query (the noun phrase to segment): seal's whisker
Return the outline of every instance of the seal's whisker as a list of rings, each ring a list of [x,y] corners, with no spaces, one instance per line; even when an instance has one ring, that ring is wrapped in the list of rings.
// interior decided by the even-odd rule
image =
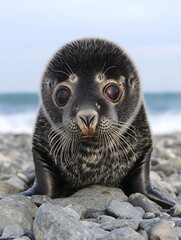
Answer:
[[[49,138],[49,143],[51,147],[50,154],[52,154],[57,157],[58,152],[58,148],[60,148],[60,145],[62,140],[62,138],[63,140],[66,135],[66,130],[62,128],[61,131],[62,129],[64,130],[60,132],[59,130],[58,132],[59,128],[56,129],[55,128],[53,133],[52,131],[50,135],[49,134],[50,140]],[[58,137],[58,139],[55,138]],[[61,136],[60,134],[61,132]],[[54,140],[54,144],[53,142]]]
[[[61,141],[64,137],[64,135],[61,135],[54,143],[53,145],[52,143],[51,150],[53,150],[55,152],[57,150],[57,146],[56,146],[58,142],[62,142]],[[66,137],[66,134],[65,135]],[[57,134],[57,136],[58,136],[58,135]],[[50,153],[51,153],[51,152],[50,151]]]
[[[56,149],[54,153],[55,163],[58,164],[58,158],[59,150],[61,146],[61,142],[59,142]]]
[[[61,140],[65,138],[64,137],[62,134],[61,138],[60,138],[56,141],[52,147],[54,150],[54,154],[53,152],[55,159],[56,161],[57,159],[57,155],[58,157],[59,150],[61,146]]]
[[[69,69],[71,74],[75,77],[75,76],[71,68],[68,63],[64,61],[67,66]]]
[[[117,147],[113,139],[113,136],[110,134],[106,134],[107,136],[108,142],[112,142],[113,144],[111,145],[113,145],[111,149],[110,148],[111,154],[112,154],[117,151]],[[109,159],[108,163],[109,165],[112,159],[110,156]]]
[[[59,71],[53,71],[56,73],[63,73],[69,77],[70,75],[67,73],[61,70],[57,70]]]
[[[129,129],[131,131],[135,133],[135,127],[133,125],[130,125],[124,122],[114,122],[113,125],[120,126],[120,127],[125,127],[126,129]],[[133,128],[133,129],[130,128]],[[133,130],[134,129],[134,130]]]
[[[135,157],[136,157],[135,151],[135,147],[133,145],[130,141],[131,140],[124,138],[126,137],[122,135],[120,136],[122,140],[124,140],[127,144],[129,148],[132,152]]]
[[[121,142],[119,137],[118,136],[114,134],[114,136],[112,133],[112,142],[116,145],[117,149],[121,148],[123,154],[126,158],[127,161],[129,161],[128,158],[125,148],[123,145],[123,142]],[[119,147],[118,145],[119,142]]]
[[[112,130],[116,136],[122,140],[129,148],[134,154],[134,149],[133,151],[134,147],[130,141],[124,137],[124,136],[114,129],[112,129]]]
[[[113,123],[115,123],[119,124],[117,125],[122,124],[126,126],[131,127],[135,130],[135,126],[132,124],[125,122],[120,121],[116,122]]]
[[[116,67],[115,68],[117,67],[115,66],[111,66],[109,67],[103,72],[102,76],[105,75],[106,72],[112,68]]]
[[[134,148],[132,144],[129,142],[128,144],[128,140],[123,137],[125,136],[121,135],[117,135],[125,144],[128,148],[133,154],[135,156]],[[116,132],[115,133],[116,135]]]
[[[71,149],[72,141],[72,137],[71,139],[69,135],[67,138],[67,142],[66,146],[65,153],[67,153],[67,161],[68,163],[71,158],[71,154],[73,156]]]
[[[52,143],[54,140],[54,138],[55,140],[57,136],[58,138],[59,134],[60,133],[54,132],[54,134],[52,134],[52,137],[50,134],[49,139],[49,144],[52,145]]]
[[[112,144],[112,147],[111,148],[113,154],[115,152],[116,153],[118,149],[118,147],[112,135],[113,134],[109,134],[109,136],[107,133],[108,139],[109,137],[109,142],[113,143]]]
[[[113,124],[114,126],[118,128],[118,127],[129,131],[133,134],[134,134],[136,138],[136,134],[137,135],[135,131],[128,126],[122,125],[124,124],[118,124],[120,125],[116,124]]]
[[[103,75],[103,71],[106,64],[106,61],[105,61],[101,70],[100,74],[101,78]]]
[[[67,145],[67,142],[68,140],[66,136],[61,143],[60,141],[60,145],[58,151],[59,156],[60,160],[64,160],[65,162],[66,164],[67,162],[67,156],[65,156],[65,149]]]
[[[53,124],[53,125],[50,129],[48,136],[48,138],[52,138],[54,134],[57,134],[55,133],[59,134],[60,132],[58,131],[62,131],[64,128],[65,127],[61,125],[63,124]]]
[[[123,125],[119,125],[120,126],[120,128],[124,128],[125,127],[127,129],[126,134],[133,138],[134,140],[137,141],[137,138],[136,138],[137,134],[135,133],[136,132],[130,129],[130,128],[128,128]],[[119,132],[121,130],[117,128],[116,126],[111,126],[117,128],[118,131],[117,132]],[[129,129],[133,134],[129,133]],[[133,135],[134,134],[134,135]]]
[[[71,159],[69,151],[68,152],[67,149],[69,150],[70,146],[70,139],[71,138],[67,137],[64,142],[63,145],[64,147],[62,149],[62,155],[66,164],[70,167],[70,159]]]

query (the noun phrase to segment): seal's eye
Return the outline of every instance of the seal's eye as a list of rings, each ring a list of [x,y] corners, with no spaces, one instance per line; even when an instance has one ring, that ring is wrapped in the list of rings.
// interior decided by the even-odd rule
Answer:
[[[64,87],[59,88],[56,93],[55,96],[55,101],[58,106],[65,106],[68,101],[71,94],[70,89],[68,87],[62,86]]]
[[[110,101],[115,102],[119,101],[121,94],[120,88],[114,84],[111,83],[111,84],[106,85],[103,91],[105,96],[106,96],[106,99],[107,97]]]

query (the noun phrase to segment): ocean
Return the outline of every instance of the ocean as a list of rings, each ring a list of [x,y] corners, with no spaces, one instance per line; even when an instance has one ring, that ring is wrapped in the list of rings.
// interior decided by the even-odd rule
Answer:
[[[34,93],[10,93],[6,94],[0,94],[0,133],[19,133],[32,133],[38,109],[39,103],[39,99],[38,94]],[[144,96],[149,120],[153,134],[165,134],[177,132],[181,132],[181,93],[145,93]]]

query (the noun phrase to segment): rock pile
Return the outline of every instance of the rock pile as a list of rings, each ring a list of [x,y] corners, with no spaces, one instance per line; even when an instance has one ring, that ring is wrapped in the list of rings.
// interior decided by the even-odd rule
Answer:
[[[28,183],[32,181],[34,176],[33,163],[30,149],[31,143],[31,137],[27,135],[4,135],[0,136],[0,233],[0,239],[33,240],[49,239],[76,240],[104,240],[149,239],[154,240],[161,239],[181,239],[181,134],[176,134],[167,136],[158,136],[154,138],[155,144],[155,148],[152,157],[152,170],[151,174],[153,185],[159,190],[176,199],[178,203],[172,208],[168,210],[163,209],[143,195],[139,193],[135,193],[128,197],[119,189],[95,185],[80,190],[69,197],[65,198],[52,199],[46,196],[37,196],[27,197],[16,194],[26,188]]]

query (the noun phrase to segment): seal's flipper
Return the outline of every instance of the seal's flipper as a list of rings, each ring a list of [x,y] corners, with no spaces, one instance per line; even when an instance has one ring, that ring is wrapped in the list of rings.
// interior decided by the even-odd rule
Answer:
[[[21,194],[26,196],[39,195],[46,195],[52,198],[54,198],[60,196],[60,178],[55,167],[55,166],[52,165],[52,161],[48,161],[48,158],[47,153],[43,152],[39,149],[33,149],[33,155],[35,167],[35,170],[36,178],[34,183],[33,186],[26,191],[22,192]]]
[[[127,189],[127,183],[129,186],[130,190],[129,194],[139,192],[143,194],[149,198],[150,199],[156,202],[161,206],[164,208],[169,208],[175,205],[177,203],[173,199],[158,191],[153,188],[150,179],[150,156],[152,151],[151,147],[150,150],[141,158],[136,162],[134,168],[130,171],[129,178],[127,177],[126,181],[124,181],[124,184]]]

